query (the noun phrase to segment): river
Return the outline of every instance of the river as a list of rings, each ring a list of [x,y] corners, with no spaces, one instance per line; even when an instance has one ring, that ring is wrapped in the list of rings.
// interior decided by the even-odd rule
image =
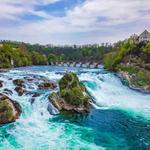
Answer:
[[[77,150],[141,150],[150,150],[150,95],[142,93],[132,90],[126,86],[123,85],[118,77],[112,73],[108,72],[102,68],[98,69],[73,68],[69,67],[34,66],[32,67],[25,67],[12,69],[8,72],[0,74],[0,80],[4,80],[4,87],[0,89],[2,93],[5,87],[13,91],[13,94],[9,97],[19,102],[22,108],[22,114],[18,120],[14,123],[4,125],[0,127],[0,150]],[[93,98],[93,108],[87,116],[83,116],[72,114],[55,115],[55,116],[49,114],[47,110],[48,103],[48,97],[52,91],[46,90],[38,90],[37,85],[40,81],[40,77],[58,82],[61,77],[68,71],[72,71],[77,73],[79,78],[85,85],[88,91]],[[25,77],[34,77],[35,81],[31,83],[26,83],[26,89],[30,92],[19,97],[14,90],[15,86],[12,82],[13,79],[21,79]],[[41,95],[35,99],[32,105],[30,101],[32,92],[39,92]]]

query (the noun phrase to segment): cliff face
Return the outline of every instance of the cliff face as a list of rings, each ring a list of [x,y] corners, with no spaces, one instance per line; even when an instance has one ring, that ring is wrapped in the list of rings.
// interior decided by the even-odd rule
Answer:
[[[150,93],[150,56],[148,55],[145,57],[143,53],[136,54],[132,53],[131,53],[123,57],[123,58],[121,62],[117,67],[117,71],[118,71],[122,79],[128,81],[128,85],[132,88],[143,92]]]

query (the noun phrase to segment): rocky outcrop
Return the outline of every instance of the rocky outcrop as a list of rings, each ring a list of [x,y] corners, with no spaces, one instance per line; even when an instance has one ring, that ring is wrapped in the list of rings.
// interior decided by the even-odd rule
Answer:
[[[60,113],[59,112],[57,108],[52,105],[54,104],[50,103],[49,103],[47,108],[48,112],[52,115],[56,115]]]
[[[85,87],[79,80],[76,74],[74,73],[66,73],[63,78],[60,80],[59,85],[60,91],[56,93],[52,93],[49,97],[50,102],[60,111],[70,111],[80,113],[85,113],[89,112],[89,111],[91,107],[91,102],[90,104],[91,99],[89,95],[84,91],[86,91]]]
[[[24,87],[24,80],[22,79],[15,79],[17,80],[13,80],[14,85],[21,87]]]
[[[21,113],[21,107],[17,102],[13,101],[8,97],[2,94],[0,94],[0,124],[4,124],[9,123],[16,121],[16,119],[18,119]]]
[[[17,80],[13,80],[14,85],[16,85],[15,91],[18,93],[18,96],[21,96],[27,91],[23,88],[25,88],[25,84],[24,86],[25,81],[22,79],[15,79]]]
[[[57,88],[57,85],[53,82],[48,81],[50,82],[45,82],[38,85],[39,89],[53,89]]]
[[[150,82],[149,84],[147,83],[148,84],[143,83],[145,84],[141,83],[143,84],[139,83],[141,82],[138,78],[137,80],[137,75],[135,74],[130,74],[126,71],[119,71],[119,76],[124,84],[128,85],[131,89],[139,91],[145,93],[150,93]]]
[[[34,97],[38,97],[42,94],[36,92],[31,96]]]
[[[150,59],[150,54],[148,53],[143,53],[142,50],[144,48],[144,44],[141,43],[141,48],[140,50],[138,46],[136,52],[135,49],[128,54],[125,55],[122,59],[120,63],[116,68],[116,72],[117,70],[122,80],[126,82],[124,83],[127,83],[129,87],[135,90],[146,93],[150,93]]]
[[[18,94],[18,96],[22,96],[26,91],[25,89],[20,86],[17,86],[15,89],[15,90]]]

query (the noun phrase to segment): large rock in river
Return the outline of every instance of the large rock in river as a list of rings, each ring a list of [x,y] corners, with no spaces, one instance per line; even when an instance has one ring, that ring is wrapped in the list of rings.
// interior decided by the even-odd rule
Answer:
[[[84,113],[89,112],[89,111],[91,107],[91,100],[90,96],[86,93],[86,89],[84,85],[80,82],[76,74],[71,72],[66,74],[65,74],[63,78],[60,80],[59,85],[60,91],[57,93],[52,93],[49,97],[50,102],[60,111],[70,111],[80,113]]]
[[[53,89],[57,88],[57,86],[54,82],[48,81],[49,82],[44,82],[38,85],[39,89]]]
[[[22,79],[17,79],[13,80],[13,82],[16,86],[23,87],[24,87],[24,80]]]
[[[25,88],[25,84],[24,86],[25,82],[23,79],[16,79],[14,80],[13,81],[14,85],[16,85],[15,91],[17,92],[19,96],[22,96],[25,92],[27,90],[23,89]]]
[[[18,119],[21,113],[21,108],[19,104],[15,101],[13,101],[8,97],[2,94],[0,94],[0,124],[10,123],[16,121],[14,120]]]
[[[22,96],[26,91],[25,89],[20,86],[17,86],[15,89],[15,90],[18,94],[18,96]]]

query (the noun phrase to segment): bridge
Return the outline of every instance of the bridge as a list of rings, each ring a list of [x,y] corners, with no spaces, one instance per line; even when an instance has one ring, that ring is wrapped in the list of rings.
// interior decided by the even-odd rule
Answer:
[[[77,62],[71,61],[73,62],[50,62],[49,65],[54,66],[59,66],[70,67],[74,67],[89,68],[101,68],[102,67],[102,63],[100,62]]]

